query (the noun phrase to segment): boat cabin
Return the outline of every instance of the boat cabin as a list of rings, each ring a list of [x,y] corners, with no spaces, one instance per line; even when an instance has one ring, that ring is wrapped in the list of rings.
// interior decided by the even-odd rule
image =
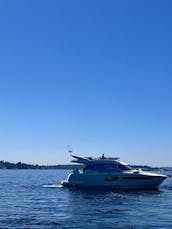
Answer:
[[[118,162],[114,163],[106,163],[98,164],[86,165],[83,170],[83,173],[98,172],[107,172],[118,171],[122,171],[131,170],[131,168],[126,164]]]

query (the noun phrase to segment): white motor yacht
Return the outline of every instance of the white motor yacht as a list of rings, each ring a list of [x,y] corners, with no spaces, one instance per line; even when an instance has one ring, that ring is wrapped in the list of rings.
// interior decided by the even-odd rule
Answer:
[[[104,153],[100,158],[83,157],[79,157],[71,154],[73,158],[72,162],[82,164],[84,165],[84,170],[80,171],[77,169],[70,173],[69,174],[66,181],[62,181],[61,184],[66,187],[81,187],[79,188],[90,187],[118,188],[157,188],[168,176],[166,175],[145,171],[141,169],[133,169],[125,163],[121,162],[119,158],[104,157]]]

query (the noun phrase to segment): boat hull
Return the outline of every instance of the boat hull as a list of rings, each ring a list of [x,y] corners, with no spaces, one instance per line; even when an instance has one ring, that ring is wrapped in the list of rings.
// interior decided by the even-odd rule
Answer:
[[[66,187],[74,187],[83,188],[92,187],[113,188],[123,188],[148,189],[153,189],[158,187],[167,177],[168,176],[163,175],[147,173],[147,174],[118,174],[91,174],[77,173],[79,174],[70,173],[67,179],[67,180],[62,182],[62,185]]]

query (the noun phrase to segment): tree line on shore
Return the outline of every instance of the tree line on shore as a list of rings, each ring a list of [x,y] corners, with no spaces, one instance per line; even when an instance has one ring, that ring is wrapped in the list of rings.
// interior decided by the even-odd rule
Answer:
[[[0,169],[76,169],[74,168],[82,169],[83,167],[83,165],[71,164],[49,165],[41,165],[35,164],[37,165],[22,163],[23,162],[13,163],[7,162],[2,160],[1,162],[0,160]],[[132,168],[136,169],[141,168],[148,171],[151,170],[158,170],[162,168],[156,167],[145,166],[139,165],[132,165]],[[170,167],[163,168],[165,170],[170,170],[172,169],[171,167]]]
[[[0,161],[0,169],[75,169],[76,167],[80,169],[81,168],[84,166],[80,165],[73,165],[69,164],[63,165],[41,165],[35,164],[37,165],[23,163],[21,162],[16,163],[12,163],[4,161]]]

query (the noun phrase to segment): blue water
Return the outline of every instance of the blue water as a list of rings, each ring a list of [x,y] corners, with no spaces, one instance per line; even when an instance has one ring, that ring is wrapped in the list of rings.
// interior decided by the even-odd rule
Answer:
[[[0,170],[0,228],[9,228],[16,229],[23,228],[37,228],[41,229],[60,228],[124,228],[128,229],[141,228],[172,228],[172,178],[168,179],[161,185],[159,190],[143,191],[116,191],[94,190],[71,190],[66,188],[62,188],[58,186],[48,186],[48,184],[56,184],[66,178],[68,171],[62,170]]]

